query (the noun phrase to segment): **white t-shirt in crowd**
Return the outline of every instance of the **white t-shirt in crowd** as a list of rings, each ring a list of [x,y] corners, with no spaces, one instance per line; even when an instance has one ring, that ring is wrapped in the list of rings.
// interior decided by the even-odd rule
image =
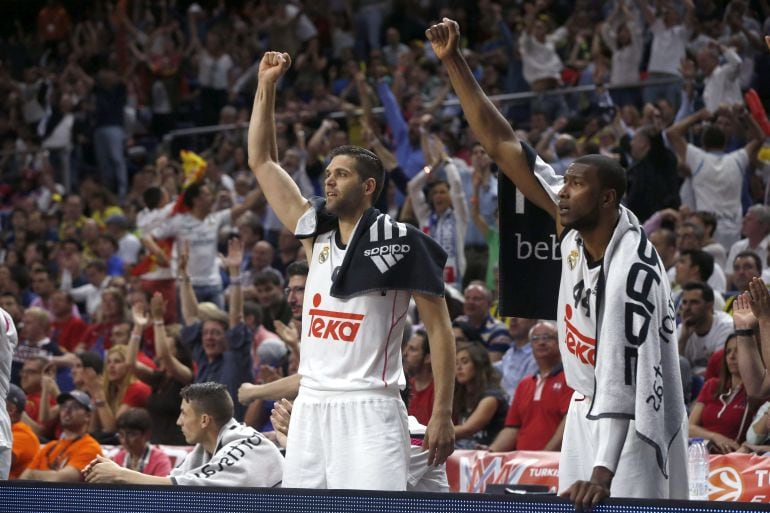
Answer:
[[[670,28],[666,27],[662,19],[658,18],[650,27],[653,37],[648,65],[648,71],[651,73],[665,73],[673,75],[679,75],[679,68],[681,59],[685,54],[687,41],[690,39],[690,29],[683,25],[676,25]]]
[[[177,252],[181,249],[185,243],[189,241],[190,249],[188,264],[188,272],[193,286],[221,286],[222,284],[217,262],[218,252],[218,234],[221,227],[231,222],[230,210],[228,209],[209,214],[203,221],[189,214],[180,214],[171,218],[152,232],[153,237],[161,239],[171,237],[176,237]]]
[[[741,196],[743,180],[743,175],[749,166],[749,156],[744,148],[726,154],[719,152],[708,152],[688,143],[685,160],[692,174],[686,178],[680,189],[680,196],[683,204],[695,211],[704,210],[713,212],[717,219],[717,227],[713,238],[725,247],[730,247],[738,240],[741,226],[742,212]]]
[[[723,348],[728,336],[734,331],[734,327],[732,317],[725,312],[714,312],[714,319],[710,331],[706,334],[701,336],[694,332],[687,340],[684,351],[684,355],[690,363],[694,369],[699,368],[704,368],[707,366],[709,357],[716,351]]]

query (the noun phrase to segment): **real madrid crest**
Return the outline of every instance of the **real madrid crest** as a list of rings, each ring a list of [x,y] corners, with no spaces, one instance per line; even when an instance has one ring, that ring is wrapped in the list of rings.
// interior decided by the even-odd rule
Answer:
[[[570,270],[574,270],[575,267],[579,258],[579,253],[577,249],[572,249],[568,256],[568,263]]]
[[[318,261],[322,264],[328,259],[330,251],[330,247],[327,245],[322,248],[322,249],[319,255]]]

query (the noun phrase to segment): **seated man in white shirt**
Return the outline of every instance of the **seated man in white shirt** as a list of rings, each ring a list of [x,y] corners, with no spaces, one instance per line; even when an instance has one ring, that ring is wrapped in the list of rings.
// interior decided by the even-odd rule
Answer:
[[[166,477],[146,475],[120,466],[111,460],[100,456],[93,460],[83,472],[85,481],[91,483],[100,483],[256,487],[277,487],[282,482],[283,470],[283,458],[275,445],[254,429],[239,423],[233,417],[233,402],[225,386],[218,383],[208,382],[188,385],[180,393],[182,397],[181,412],[177,423],[181,428],[187,442],[196,445],[183,461]]]
[[[767,262],[768,250],[768,244],[770,244],[770,206],[762,205],[752,205],[747,211],[742,220],[741,233],[745,238],[736,242],[730,247],[725,269],[729,272],[732,272],[734,260],[738,254],[746,251],[750,251],[758,255],[762,263]]]
[[[680,254],[674,269],[674,273],[669,272],[669,277],[672,283],[672,297],[674,301],[675,308],[678,308],[681,301],[684,285],[690,282],[703,282],[707,283],[708,277],[712,275],[714,260],[712,255],[701,250],[683,250]],[[725,303],[723,296],[714,290],[714,311],[724,311]]]
[[[687,358],[691,365],[693,373],[702,374],[705,370],[709,358],[713,352],[723,347],[726,339],[734,331],[732,318],[724,312],[713,312],[714,291],[707,284],[700,282],[691,282],[684,285],[680,309],[682,321],[679,327],[679,353]]]

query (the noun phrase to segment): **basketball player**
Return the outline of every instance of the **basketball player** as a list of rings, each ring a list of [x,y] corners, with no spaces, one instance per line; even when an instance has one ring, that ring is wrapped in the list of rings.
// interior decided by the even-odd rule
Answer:
[[[563,180],[526,145],[517,139],[512,128],[481,90],[458,48],[459,30],[457,23],[447,18],[425,31],[437,57],[443,62],[472,130],[494,161],[528,200],[551,215],[556,220],[556,230],[561,239],[562,268],[558,304],[560,349],[568,385],[576,391],[568,409],[559,473],[559,491],[579,507],[588,508],[610,495],[651,498],[687,498],[686,467],[686,422],[673,326],[673,306],[670,301],[670,286],[660,259],[643,233],[635,216],[619,204],[626,187],[625,171],[617,162],[599,155],[582,156],[567,168]]]
[[[7,480],[9,475],[12,457],[12,424],[6,408],[6,399],[9,390],[11,371],[12,356],[18,341],[18,335],[11,315],[4,310],[0,308],[0,480]]]
[[[394,221],[371,207],[383,187],[383,167],[375,155],[366,150],[350,146],[334,149],[324,177],[325,198],[305,199],[287,172],[279,166],[274,132],[276,84],[290,66],[289,55],[267,51],[261,62],[248,139],[249,164],[279,220],[302,240],[310,267],[305,289],[299,374],[301,382],[288,435],[283,487],[406,490],[409,444],[406,412],[398,390],[405,383],[401,366],[400,343],[409,300],[413,296],[430,336],[436,390],[433,414],[424,437],[431,464],[442,464],[453,450],[454,438],[451,415],[454,375],[454,341],[443,295],[442,257],[430,249],[434,242],[415,229]]]

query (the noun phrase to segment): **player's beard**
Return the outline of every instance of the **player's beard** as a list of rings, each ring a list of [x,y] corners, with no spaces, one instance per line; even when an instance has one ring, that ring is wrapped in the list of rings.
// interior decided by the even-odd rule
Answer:
[[[357,187],[353,187],[344,192],[340,191],[334,200],[330,204],[327,199],[327,210],[338,217],[344,217],[354,214],[360,207],[363,201],[363,191],[358,189]]]

